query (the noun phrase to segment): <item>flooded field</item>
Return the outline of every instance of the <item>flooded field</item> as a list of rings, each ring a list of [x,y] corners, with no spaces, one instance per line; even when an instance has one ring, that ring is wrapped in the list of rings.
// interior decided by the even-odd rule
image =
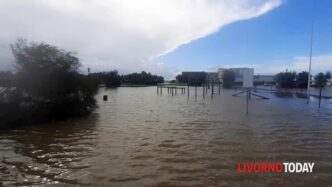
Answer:
[[[221,97],[217,92],[213,98],[209,95],[202,99],[202,90],[198,88],[198,97],[194,98],[194,88],[191,88],[190,96],[178,94],[172,97],[164,90],[162,95],[157,95],[155,86],[141,88],[124,88],[101,90],[97,97],[99,107],[91,117],[50,124],[44,124],[0,132],[0,185],[29,185],[52,184],[108,186],[309,186],[328,186],[332,184],[332,100],[322,100],[322,107],[318,110],[318,101],[312,97],[309,106],[304,99],[298,98],[293,95],[277,95],[273,93],[260,92],[270,100],[252,99],[249,104],[249,115],[246,115],[245,97],[231,97],[235,90],[221,90]],[[316,162],[313,173],[304,174],[248,173],[237,173],[237,162],[257,162]],[[102,101],[102,96],[108,94],[108,101]]]

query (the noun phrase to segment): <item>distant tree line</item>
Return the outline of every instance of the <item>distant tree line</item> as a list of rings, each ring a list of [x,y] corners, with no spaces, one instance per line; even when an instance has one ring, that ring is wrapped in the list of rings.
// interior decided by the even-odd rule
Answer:
[[[292,72],[282,72],[278,73],[275,77],[275,80],[279,88],[307,88],[308,82],[308,72],[304,71],[297,73],[294,71]],[[313,85],[319,87],[323,87],[325,86],[328,79],[331,79],[331,72],[329,71],[328,70],[325,74],[321,72],[314,76],[315,85]]]
[[[119,75],[117,71],[115,69],[114,71],[93,73],[89,75],[91,76],[91,77],[98,81],[98,83],[103,84],[108,87],[117,87],[121,85],[122,84],[127,84],[148,85],[156,85],[159,83],[163,83],[165,79],[161,76],[155,75],[153,75],[144,71],[140,73],[133,73],[125,75]]]
[[[91,78],[95,79],[99,84],[105,84],[106,87],[117,87],[121,85],[122,79],[122,75],[121,77],[115,69],[114,71],[102,72],[92,73],[90,74]]]
[[[152,75],[151,73],[148,73],[144,71],[140,72],[142,73],[133,73],[125,75],[122,76],[122,83],[131,84],[135,84],[152,85],[157,85],[158,83],[162,83],[164,82],[164,78],[160,76],[156,75]]]

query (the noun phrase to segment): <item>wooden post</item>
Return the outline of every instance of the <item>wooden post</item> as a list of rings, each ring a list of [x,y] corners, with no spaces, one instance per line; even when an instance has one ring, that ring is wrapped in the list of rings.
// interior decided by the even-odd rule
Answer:
[[[218,84],[219,84],[219,97],[220,95],[221,89],[220,84],[220,80]]]
[[[189,82],[188,85],[187,90],[188,88],[187,92],[187,96],[189,99],[189,92],[190,88],[189,87]]]
[[[106,95],[104,95],[103,98],[104,101],[107,101],[108,100],[108,96]]]
[[[211,98],[213,98],[214,90],[214,82],[212,80],[211,89]]]
[[[248,114],[249,100],[249,88],[247,91],[246,104],[246,114]]]
[[[206,81],[205,85],[206,83],[205,90],[207,96],[208,87],[208,83]]]
[[[249,90],[249,96],[248,94],[249,97],[249,101],[251,98],[251,89],[249,87],[248,92]]]
[[[202,84],[203,97],[204,99],[205,95],[205,83]]]
[[[197,84],[195,87],[195,98],[197,98]]]
[[[322,91],[322,87],[320,87],[319,98],[319,107],[320,109],[321,101]]]
[[[157,95],[159,95],[159,86],[157,86]]]
[[[162,92],[163,88],[161,85],[160,89],[160,93],[162,96]]]

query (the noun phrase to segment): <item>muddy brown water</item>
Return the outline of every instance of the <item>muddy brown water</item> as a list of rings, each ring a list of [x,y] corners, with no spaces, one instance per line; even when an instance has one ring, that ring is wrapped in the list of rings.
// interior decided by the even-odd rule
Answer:
[[[271,98],[268,100],[252,99],[249,104],[249,115],[246,115],[245,97],[231,97],[235,90],[222,90],[220,97],[217,90],[213,99],[208,95],[203,100],[200,88],[196,100],[193,87],[188,100],[186,95],[169,96],[165,89],[162,96],[157,94],[156,87],[101,89],[97,97],[99,108],[89,117],[50,124],[43,124],[0,132],[0,180],[2,185],[39,185],[54,184],[65,185],[120,186],[311,186],[332,186],[332,101],[324,100],[321,110],[316,107],[317,100],[312,100],[308,106],[303,99],[286,96],[282,97],[267,93],[261,93]],[[314,172],[309,174],[237,173],[237,162],[288,162],[315,162]],[[108,94],[108,101],[101,100],[104,94]]]

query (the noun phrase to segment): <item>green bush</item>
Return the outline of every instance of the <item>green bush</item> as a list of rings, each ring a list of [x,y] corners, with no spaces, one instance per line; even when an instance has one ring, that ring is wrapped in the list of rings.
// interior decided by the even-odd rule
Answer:
[[[65,51],[44,43],[28,43],[20,38],[15,44],[11,46],[15,60],[15,65],[16,69],[14,85],[16,88],[15,92],[10,92],[9,95],[15,95],[15,99],[3,99],[0,108],[10,107],[6,112],[6,116],[0,115],[0,122],[13,123],[32,122],[58,120],[88,114],[95,108],[95,101],[94,96],[98,89],[98,85],[95,80],[85,75],[79,74],[78,70],[80,66],[79,60],[74,53]],[[11,117],[16,115],[16,119]]]

